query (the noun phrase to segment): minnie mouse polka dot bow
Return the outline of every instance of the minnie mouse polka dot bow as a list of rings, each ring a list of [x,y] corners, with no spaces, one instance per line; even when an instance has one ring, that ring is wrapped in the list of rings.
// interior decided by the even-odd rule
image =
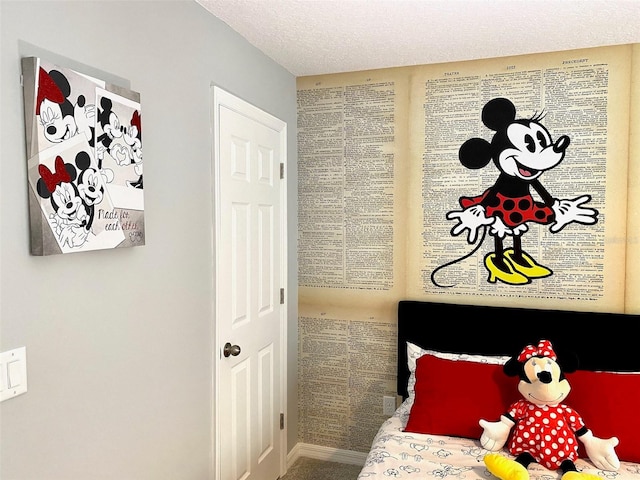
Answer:
[[[531,357],[538,356],[548,357],[555,361],[558,358],[553,350],[552,345],[548,340],[541,340],[537,346],[529,345],[525,347],[518,357],[518,362],[524,362],[531,358]]]

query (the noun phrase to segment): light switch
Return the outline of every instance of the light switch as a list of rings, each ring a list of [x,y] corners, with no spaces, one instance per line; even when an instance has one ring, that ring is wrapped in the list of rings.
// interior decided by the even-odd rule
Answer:
[[[26,351],[26,347],[21,347],[13,350],[0,353],[0,402],[24,393],[27,391]]]
[[[8,388],[15,388],[21,385],[22,381],[21,380],[22,374],[21,370],[22,364],[18,361],[8,362],[8,376],[7,374],[8,382]]]

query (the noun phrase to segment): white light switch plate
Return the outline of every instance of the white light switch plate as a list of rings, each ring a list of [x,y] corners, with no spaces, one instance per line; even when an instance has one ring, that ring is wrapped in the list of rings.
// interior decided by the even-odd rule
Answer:
[[[0,402],[14,397],[27,392],[26,348],[27,347],[21,347],[16,349],[0,353]]]

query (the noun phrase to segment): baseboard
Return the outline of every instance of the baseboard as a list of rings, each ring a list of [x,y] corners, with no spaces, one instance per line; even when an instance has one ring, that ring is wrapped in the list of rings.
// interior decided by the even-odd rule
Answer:
[[[367,455],[367,453],[353,451],[333,448],[303,443],[297,443],[287,455],[287,469],[300,457],[305,457],[328,461],[364,466]]]

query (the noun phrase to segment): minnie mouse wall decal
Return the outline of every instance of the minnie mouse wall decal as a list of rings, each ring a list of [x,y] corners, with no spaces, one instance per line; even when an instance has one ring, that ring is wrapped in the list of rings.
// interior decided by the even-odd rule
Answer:
[[[459,150],[459,160],[466,168],[474,170],[485,168],[492,159],[499,172],[498,180],[480,195],[471,197],[461,196],[458,201],[463,210],[450,210],[446,215],[446,219],[458,221],[450,232],[454,237],[467,230],[467,243],[474,244],[480,233],[480,239],[471,252],[457,259],[439,266],[431,274],[432,283],[439,287],[450,287],[454,285],[440,285],[434,277],[438,271],[473,255],[483,243],[487,229],[494,238],[494,251],[487,254],[484,259],[485,266],[489,273],[487,282],[494,283],[498,280],[509,285],[522,285],[530,283],[532,279],[548,277],[553,274],[551,269],[536,262],[522,247],[522,235],[529,230],[528,223],[548,224],[551,233],[557,233],[572,222],[588,225],[597,223],[598,210],[582,206],[591,200],[591,195],[582,195],[572,199],[555,199],[540,182],[540,175],[560,165],[571,140],[565,134],[553,141],[549,132],[541,122],[543,115],[535,115],[528,119],[516,119],[516,107],[507,98],[495,98],[486,103],[482,111],[482,120],[485,126],[495,132],[491,142],[481,138],[472,138],[464,142]],[[513,248],[504,249],[504,240],[511,236]],[[541,201],[534,200],[531,189],[539,195]]]

